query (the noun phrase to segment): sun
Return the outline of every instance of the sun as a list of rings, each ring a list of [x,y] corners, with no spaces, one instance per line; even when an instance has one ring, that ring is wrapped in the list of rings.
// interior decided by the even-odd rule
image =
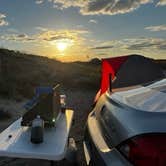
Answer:
[[[50,41],[50,44],[55,48],[56,46],[56,49],[60,52],[64,54],[66,50],[67,49],[73,46],[74,45],[74,41],[71,39],[58,39],[60,40],[56,40]]]
[[[64,42],[57,42],[56,45],[57,49],[62,52],[63,51],[65,51],[68,46],[68,43]]]

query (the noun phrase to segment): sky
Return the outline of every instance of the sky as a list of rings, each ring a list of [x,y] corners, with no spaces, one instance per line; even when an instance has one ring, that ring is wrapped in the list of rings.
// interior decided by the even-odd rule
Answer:
[[[0,47],[19,51],[58,59],[62,61],[85,61],[94,58],[104,58],[127,55],[130,54],[140,54],[150,58],[161,59],[166,59],[166,0],[84,0],[0,0]]]

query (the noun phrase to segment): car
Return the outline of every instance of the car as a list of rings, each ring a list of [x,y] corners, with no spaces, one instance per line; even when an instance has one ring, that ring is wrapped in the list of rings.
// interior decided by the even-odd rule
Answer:
[[[106,59],[102,60],[102,73],[101,88],[96,97],[94,106],[88,117],[85,131],[83,144],[85,157],[87,165],[92,166],[162,166],[166,166],[166,78],[162,71],[149,59],[139,56],[132,56],[128,57],[122,57]]]

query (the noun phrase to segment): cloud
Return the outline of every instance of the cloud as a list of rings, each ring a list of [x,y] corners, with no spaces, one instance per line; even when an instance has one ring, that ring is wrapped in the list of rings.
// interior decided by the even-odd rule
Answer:
[[[151,49],[166,50],[166,39],[156,38],[144,38],[140,39],[136,39],[132,40],[134,41],[133,43],[135,44],[132,44],[132,42],[129,43],[127,47],[126,45],[126,49],[131,50],[140,50]]]
[[[157,26],[153,26],[145,27],[146,30],[149,30],[154,32],[161,31],[166,31],[166,25],[159,25]]]
[[[36,30],[43,31],[47,31],[48,29],[43,27],[37,26],[39,27],[35,27]]]
[[[90,49],[98,49],[96,50],[105,49],[110,49],[114,47],[111,45],[107,45],[109,46],[103,46],[93,47]]]
[[[45,1],[43,0],[36,0],[35,3],[37,4],[41,4]]]
[[[159,0],[159,1],[156,6],[165,6],[166,4],[166,0]]]
[[[142,37],[138,38],[131,38],[127,39],[115,40],[106,41],[103,43],[98,44],[101,46],[97,47],[92,47],[90,48],[99,51],[101,49],[103,51],[105,50],[103,49],[107,49],[111,48],[113,52],[118,50],[129,51],[133,51],[131,52],[138,51],[165,51],[166,49],[166,39],[162,38],[147,38]]]
[[[72,7],[77,7],[80,9],[80,13],[84,15],[94,15],[98,14],[111,15],[122,14],[130,12],[138,8],[142,5],[152,2],[151,0],[66,0],[47,0],[57,6],[55,7],[60,9]]]
[[[90,18],[89,23],[92,23],[97,24],[99,22],[97,20],[91,19]]]
[[[88,33],[90,33],[86,30],[74,30],[76,29],[68,30],[49,30],[45,28],[44,30],[40,28],[36,28],[39,29],[39,32],[33,35],[29,35],[24,33],[21,34],[17,33],[9,33],[2,36],[0,36],[0,39],[5,40],[17,42],[29,42],[44,43],[47,45],[48,44],[54,44],[59,41],[62,41],[70,43],[74,43],[74,42],[78,45],[84,41],[86,39],[82,36],[84,35]]]
[[[127,47],[127,49],[132,50],[140,50],[144,49],[155,46],[155,44],[151,43],[141,42],[143,43],[135,44],[131,45]]]
[[[49,41],[64,40],[64,39],[66,40],[67,39],[75,41],[80,41],[82,39],[83,41],[83,38],[81,36],[85,34],[90,33],[86,30],[76,30],[72,29],[74,30],[51,30],[43,31],[43,32],[38,34],[37,37],[39,39],[45,41]]]
[[[26,34],[6,34],[2,36],[1,35],[0,39],[11,41],[17,41],[15,42],[21,41],[22,42],[33,41],[37,40],[33,37],[29,36]]]
[[[1,13],[0,14],[0,26],[7,26],[9,23],[4,19],[6,19],[6,15]]]
[[[53,8],[56,8],[62,10],[66,8],[73,7],[77,7],[82,15],[110,15],[123,14],[131,12],[137,9],[142,5],[144,5],[149,3],[157,3],[151,0],[35,0],[36,4],[41,4],[46,1],[47,1],[53,4]],[[155,5],[158,6],[162,6],[166,5],[166,0],[158,0],[157,4]]]

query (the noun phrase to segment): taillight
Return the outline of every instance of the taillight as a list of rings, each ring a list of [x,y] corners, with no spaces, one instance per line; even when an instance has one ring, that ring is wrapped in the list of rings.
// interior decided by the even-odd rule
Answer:
[[[120,152],[135,166],[166,166],[166,135],[153,135],[149,134],[151,135],[144,135],[135,137],[125,142],[119,148]]]

